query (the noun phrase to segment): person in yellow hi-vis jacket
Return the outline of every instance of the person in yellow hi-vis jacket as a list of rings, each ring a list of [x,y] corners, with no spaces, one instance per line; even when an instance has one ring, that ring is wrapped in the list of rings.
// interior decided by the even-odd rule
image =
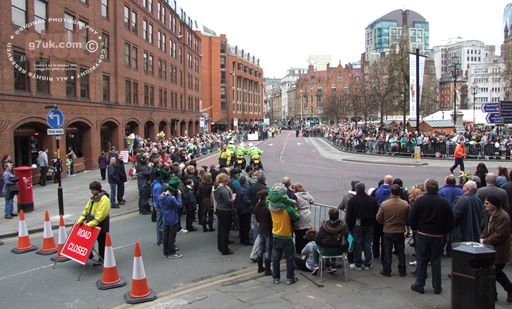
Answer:
[[[101,182],[96,181],[92,181],[89,186],[92,196],[88,201],[80,217],[75,223],[79,225],[85,224],[90,227],[97,227],[102,228],[97,238],[98,246],[98,251],[101,259],[93,264],[93,266],[101,266],[104,257],[104,253],[106,237],[106,233],[109,232],[110,210],[111,209],[109,194],[102,190]],[[92,251],[90,258],[93,259]]]

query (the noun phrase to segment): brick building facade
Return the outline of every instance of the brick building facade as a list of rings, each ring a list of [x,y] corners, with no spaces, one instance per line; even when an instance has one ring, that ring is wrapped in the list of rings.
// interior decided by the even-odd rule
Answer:
[[[234,119],[238,120],[239,127],[254,121],[263,120],[263,90],[263,71],[259,64],[259,60],[235,46],[229,45],[225,34],[217,35],[210,30],[209,33],[203,32],[196,32],[201,36],[202,86],[202,109],[207,115],[209,130],[225,130],[229,128],[234,129]]]
[[[13,0],[0,2],[0,45],[7,53],[3,52],[0,61],[3,72],[0,76],[0,107],[3,111],[0,121],[0,153],[11,154],[17,166],[34,164],[38,149],[49,148],[50,158],[56,149],[55,137],[47,136],[46,117],[49,105],[56,104],[66,117],[63,126],[65,133],[61,140],[61,154],[71,147],[78,156],[83,168],[90,169],[97,167],[97,157],[102,150],[125,149],[125,136],[133,132],[144,138],[155,138],[158,131],[164,131],[166,136],[199,134],[200,62],[201,37],[192,30],[192,22],[183,11],[177,12],[176,2],[160,0],[51,0]],[[64,48],[54,48],[49,41],[69,44]],[[27,27],[22,26],[33,21],[37,22]],[[77,49],[76,42],[84,43]],[[84,44],[93,41],[92,45]]]

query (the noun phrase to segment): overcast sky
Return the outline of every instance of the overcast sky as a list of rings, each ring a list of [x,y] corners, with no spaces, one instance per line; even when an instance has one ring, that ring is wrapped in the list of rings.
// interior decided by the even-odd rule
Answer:
[[[430,48],[441,44],[444,40],[457,37],[480,40],[489,45],[500,45],[503,41],[503,10],[512,0],[446,0],[442,1],[410,0],[361,0],[355,1],[329,0],[301,1],[293,0],[178,0],[178,6],[182,6],[189,16],[217,32],[226,34],[230,45],[236,45],[260,59],[260,65],[264,68],[264,77],[283,77],[289,67],[307,67],[307,57],[312,54],[331,54],[333,64],[353,62],[358,61],[364,49],[364,32],[367,25],[387,13],[396,9],[408,9],[416,11],[430,23]]]

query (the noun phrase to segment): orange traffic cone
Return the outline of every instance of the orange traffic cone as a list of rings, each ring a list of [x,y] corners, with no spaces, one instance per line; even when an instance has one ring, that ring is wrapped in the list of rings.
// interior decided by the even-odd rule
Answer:
[[[42,249],[41,249],[35,252],[38,254],[43,255],[49,255],[53,254],[58,251],[57,250],[54,239],[50,221],[48,211],[45,211],[44,227],[43,238]]]
[[[19,214],[20,214],[19,219],[19,228],[18,243],[17,247],[12,249],[11,252],[18,254],[24,253],[37,250],[38,248],[37,246],[33,246],[31,243],[27,227],[23,210],[21,210]]]
[[[57,252],[56,256],[51,257],[50,259],[55,262],[65,262],[71,260],[68,258],[60,255],[60,254],[65,243],[67,238],[67,233],[65,228],[63,216],[60,216],[59,226],[58,237],[58,243]]]
[[[124,296],[125,301],[130,304],[135,304],[154,300],[157,298],[156,294],[153,290],[149,289],[147,281],[140,249],[138,240],[135,245],[132,281],[132,286],[130,292],[125,293]]]
[[[114,255],[110,235],[109,231],[106,234],[105,252],[104,256],[103,273],[101,280],[97,280],[96,284],[99,290],[103,290],[115,288],[125,286],[127,283],[123,277],[119,275]]]

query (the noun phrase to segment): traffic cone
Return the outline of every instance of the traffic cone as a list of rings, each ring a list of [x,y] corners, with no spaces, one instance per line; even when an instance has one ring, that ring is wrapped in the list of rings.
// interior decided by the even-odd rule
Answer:
[[[50,221],[48,211],[45,211],[44,227],[43,238],[42,249],[41,249],[35,252],[38,254],[43,255],[49,255],[53,254],[58,251],[57,250],[54,239]]]
[[[38,248],[37,246],[33,246],[31,243],[27,227],[23,210],[21,210],[19,214],[19,228],[18,243],[17,247],[12,249],[11,252],[18,254],[24,253],[37,250]]]
[[[57,262],[65,262],[71,260],[68,258],[60,255],[60,254],[65,243],[67,238],[67,233],[65,228],[63,216],[60,216],[59,227],[58,235],[58,239],[57,254],[49,259],[52,261]]]
[[[125,293],[124,296],[125,301],[130,304],[135,304],[154,300],[157,298],[156,294],[153,290],[149,289],[144,268],[140,247],[138,241],[135,244],[134,256],[133,269],[132,282],[132,286],[130,292]]]
[[[123,277],[119,275],[114,255],[110,235],[107,231],[106,236],[105,250],[104,259],[103,274],[101,280],[97,280],[96,283],[98,289],[103,290],[115,288],[125,286],[127,283]]]

